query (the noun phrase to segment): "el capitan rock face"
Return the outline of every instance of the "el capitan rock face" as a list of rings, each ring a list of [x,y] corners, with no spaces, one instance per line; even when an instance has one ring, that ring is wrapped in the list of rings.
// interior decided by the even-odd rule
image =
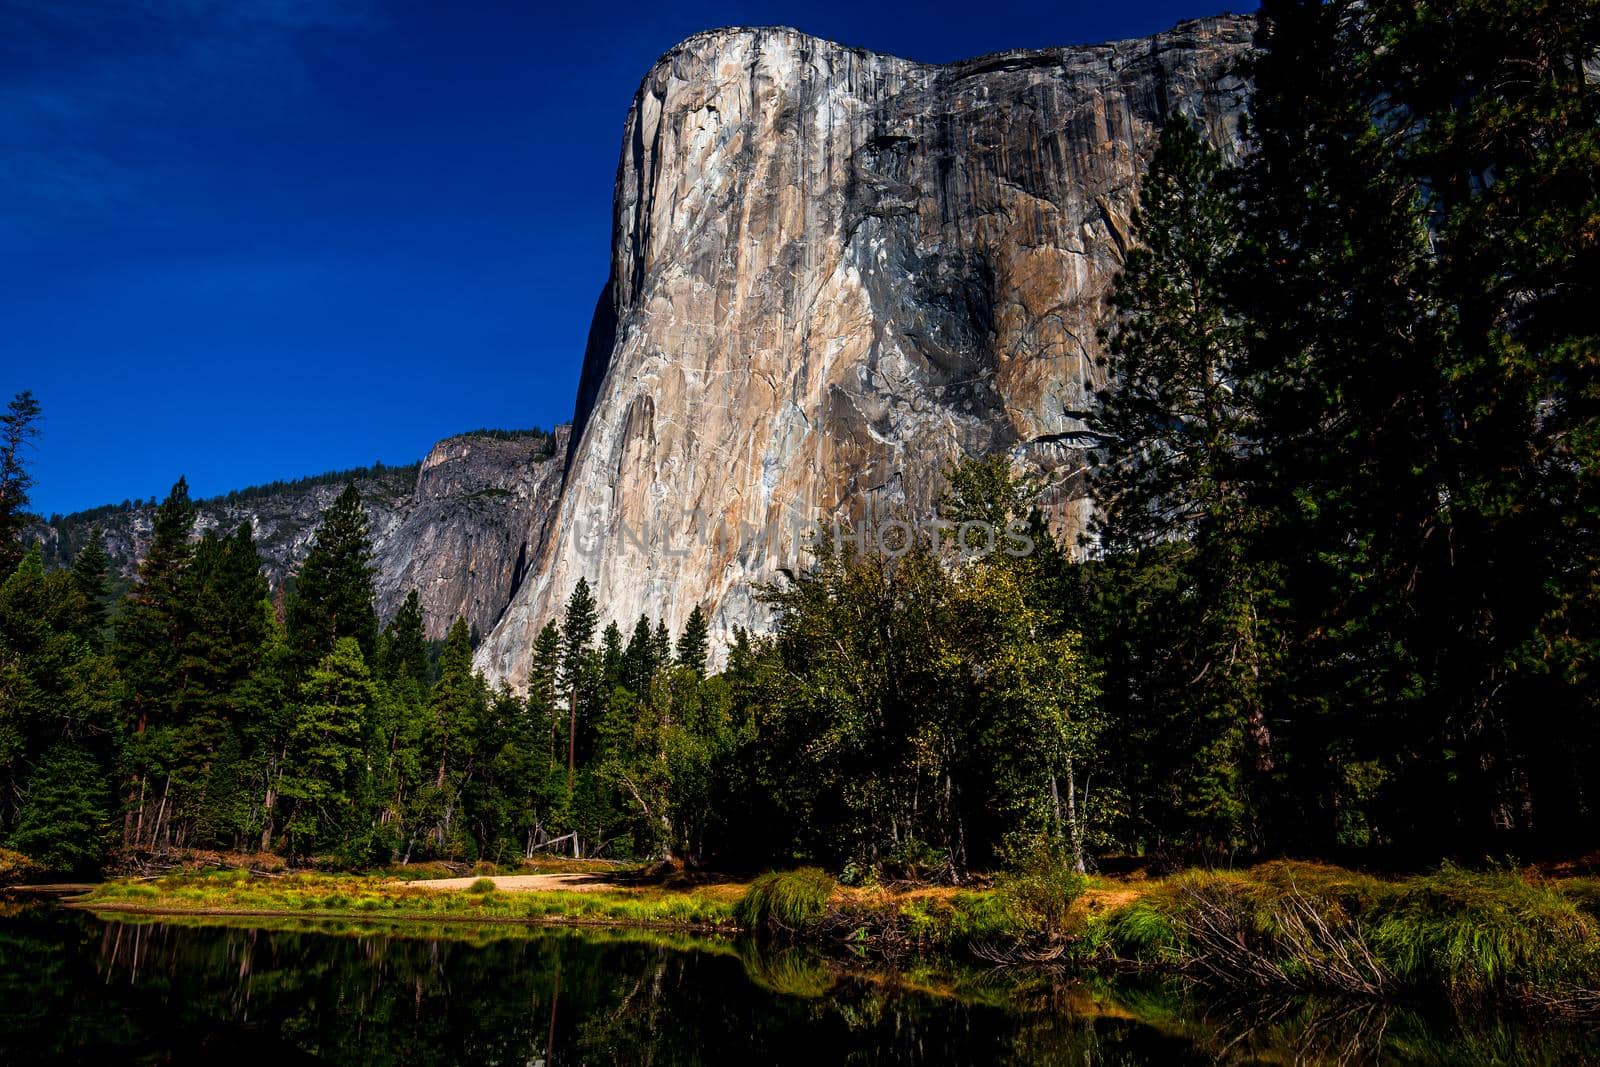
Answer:
[[[1186,114],[1231,156],[1248,89],[1236,69],[1254,28],[1247,17],[1194,20],[1153,38],[1098,46],[1006,53],[939,67],[844,47],[785,29],[730,29],[695,35],[664,56],[644,79],[627,119],[615,194],[612,268],[590,336],[561,495],[539,555],[478,655],[479,667],[521,686],[536,628],[558,613],[580,575],[590,580],[603,613],[626,626],[643,611],[678,629],[696,603],[710,609],[714,643],[739,624],[764,623],[754,588],[803,558],[795,539],[803,523],[846,514],[929,513],[941,489],[940,471],[955,456],[1005,450],[1044,478],[1052,520],[1071,538],[1087,520],[1081,413],[1098,381],[1094,360],[1109,287],[1124,253],[1138,174],[1167,115]]]

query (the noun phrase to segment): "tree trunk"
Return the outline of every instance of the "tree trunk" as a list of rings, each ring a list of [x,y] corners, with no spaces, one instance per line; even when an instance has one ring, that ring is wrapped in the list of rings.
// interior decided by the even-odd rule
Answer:
[[[576,685],[574,685],[569,696],[569,777],[568,788],[569,794],[573,791],[575,782],[575,731],[576,709]]]
[[[1080,874],[1087,873],[1083,852],[1081,829],[1078,817],[1075,778],[1072,762],[1068,760],[1066,764],[1067,790],[1067,813],[1070,835],[1070,845],[1073,857],[1075,871]]]

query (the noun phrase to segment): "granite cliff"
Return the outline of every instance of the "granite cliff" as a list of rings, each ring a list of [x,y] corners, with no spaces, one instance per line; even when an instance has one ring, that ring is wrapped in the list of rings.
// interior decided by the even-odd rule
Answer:
[[[1125,252],[1139,171],[1164,120],[1185,114],[1228,154],[1236,154],[1247,87],[1237,70],[1254,28],[1251,19],[1227,16],[1188,22],[1155,37],[1096,46],[1010,52],[938,67],[850,48],[785,29],[726,29],[693,36],[663,56],[643,80],[627,117],[615,190],[611,272],[598,302],[585,359],[561,494],[528,575],[477,654],[489,674],[523,684],[534,634],[585,576],[606,615],[626,625],[643,611],[678,628],[696,603],[708,608],[715,640],[738,625],[764,622],[754,589],[803,559],[803,524],[840,516],[926,515],[939,495],[942,469],[953,457],[1004,450],[1043,479],[1052,521],[1070,538],[1085,524],[1083,409],[1099,378],[1094,362],[1109,286]]]

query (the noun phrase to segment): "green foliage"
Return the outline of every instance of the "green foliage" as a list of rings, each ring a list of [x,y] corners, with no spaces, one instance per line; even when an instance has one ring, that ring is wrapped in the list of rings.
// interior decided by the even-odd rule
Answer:
[[[302,674],[333,649],[341,637],[356,640],[365,661],[374,658],[379,627],[373,605],[373,568],[367,516],[355,485],[350,483],[326,511],[311,548],[298,573],[294,596],[289,603],[286,621],[290,646]]]
[[[1100,730],[1096,673],[1050,592],[1053,572],[1041,561],[996,554],[977,559],[952,547],[944,558],[921,546],[897,559],[865,555],[843,559],[824,548],[813,569],[767,596],[780,615],[775,640],[757,649],[746,635],[730,654],[729,678],[739,699],[753,705],[752,739],[739,754],[732,809],[750,829],[731,834],[765,846],[745,862],[772,862],[799,855],[835,864],[854,882],[889,877],[956,878],[971,865],[991,864],[1009,838],[1044,838],[1070,850],[1080,865],[1094,834],[1096,794],[1089,794]],[[988,515],[1006,525],[1026,522],[1027,490],[1005,467],[989,461],[954,468],[952,506],[958,514]]]
[[[560,684],[568,693],[580,685],[588,664],[598,621],[598,610],[586,579],[580,577],[567,603],[561,630],[561,655]]]
[[[558,841],[576,851],[761,868],[823,862],[855,884],[909,878],[959,882],[1014,855],[1033,856],[988,895],[919,898],[877,920],[922,941],[1013,921],[1067,942],[1077,878],[1104,852],[1140,855],[1155,866],[1349,850],[1407,860],[1557,851],[1594,839],[1600,807],[1600,380],[1593,309],[1600,297],[1600,89],[1590,74],[1597,23],[1588,5],[1269,0],[1260,15],[1246,147],[1233,166],[1180,114],[1168,115],[1144,180],[1104,342],[1106,384],[1085,420],[1095,442],[1093,538],[1080,562],[1049,533],[1032,485],[1001,451],[949,467],[942,515],[1027,536],[1031,555],[979,554],[958,543],[920,545],[900,558],[829,550],[766,599],[774,633],[734,632],[723,675],[706,678],[714,604],[695,605],[675,642],[655,604],[625,634],[584,579],[534,640],[526,697],[491,689],[472,671],[473,632],[459,619],[432,649],[415,592],[379,640],[367,519],[353,481],[327,511],[279,626],[248,529],[194,538],[195,512],[182,479],[155,513],[152,543],[103,654],[109,576],[100,542],[64,537],[70,575],[15,543],[39,409],[23,392],[0,422],[0,840],[25,839],[57,861],[89,864],[95,844],[67,856],[60,828],[96,824],[120,804],[127,850],[251,845],[358,862],[513,861]],[[1331,984],[1349,990],[1449,981],[1471,996],[1552,982],[1592,923],[1593,903],[1446,872],[1426,884],[1325,877],[1305,866],[1176,880],[1104,927],[1111,943],[1267,983]]]
[[[489,894],[496,891],[496,885],[492,878],[484,877],[476,879],[468,888],[467,892],[475,894]]]
[[[99,527],[93,527],[87,541],[74,557],[71,570],[77,590],[84,602],[81,633],[97,651],[104,641],[107,624],[110,593],[108,558],[104,550],[104,537]]]
[[[805,867],[787,872],[769,872],[755,879],[737,905],[735,915],[744,928],[752,930],[800,931],[816,923],[823,917],[829,900],[836,888],[835,880],[819,867]]]
[[[429,683],[431,675],[423,616],[417,590],[412,588],[383,635],[382,650],[382,676],[393,681],[409,680],[422,687]]]
[[[151,546],[139,568],[139,576],[118,617],[113,652],[127,692],[136,735],[166,725],[174,719],[177,696],[181,690],[179,656],[190,627],[185,611],[186,575],[193,551],[190,540],[194,520],[186,479],[180,478],[156,513]],[[140,754],[137,758],[147,761],[154,758]]]
[[[7,575],[15,568],[22,557],[21,531],[27,518],[26,507],[34,480],[27,466],[27,454],[39,434],[40,406],[30,390],[23,390],[12,398],[0,420],[0,577]]]
[[[287,736],[287,757],[279,792],[292,803],[286,823],[293,850],[302,854],[345,841],[356,807],[364,749],[363,744],[376,695],[357,641],[343,636],[310,672],[300,687],[300,711]]]
[[[15,826],[9,837],[9,844],[49,870],[64,872],[94,871],[100,864],[111,841],[110,796],[104,767],[82,748],[63,742],[47,751],[29,776]]]
[[[1105,338],[1109,386],[1099,394],[1091,424],[1100,441],[1092,484],[1099,512],[1092,527],[1109,559],[1088,610],[1101,657],[1112,666],[1109,706],[1122,731],[1146,731],[1151,747],[1136,749],[1121,769],[1123,793],[1136,797],[1144,816],[1179,847],[1204,854],[1228,854],[1248,838],[1249,773],[1271,770],[1273,758],[1262,687],[1272,662],[1261,623],[1267,567],[1247,558],[1256,521],[1247,494],[1256,421],[1243,322],[1228,300],[1243,224],[1232,177],[1190,124],[1179,117],[1166,126],[1142,185],[1133,227],[1140,245],[1130,252],[1114,293],[1115,319]]]
[[[1397,980],[1413,986],[1446,988],[1457,999],[1480,999],[1513,990],[1551,989],[1593,983],[1600,975],[1600,925],[1555,887],[1528,881],[1514,872],[1475,873],[1448,866],[1434,875],[1405,882],[1375,910],[1370,936],[1377,954]]]
[[[706,618],[699,605],[695,605],[686,622],[677,644],[677,663],[692,670],[698,676],[705,676],[708,647],[708,624]]]
[[[1016,870],[996,879],[995,894],[1016,919],[1018,927],[1053,938],[1065,935],[1074,924],[1073,907],[1085,889],[1086,879],[1073,869],[1073,856],[1065,849],[1042,846],[1030,851]]]

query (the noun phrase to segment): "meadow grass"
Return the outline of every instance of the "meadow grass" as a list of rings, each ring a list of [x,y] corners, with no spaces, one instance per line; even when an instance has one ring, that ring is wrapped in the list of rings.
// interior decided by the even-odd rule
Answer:
[[[818,867],[770,873],[743,885],[640,885],[597,890],[503,891],[485,876],[462,892],[409,886],[380,875],[291,874],[274,876],[239,870],[187,871],[148,881],[115,881],[96,888],[80,902],[89,909],[189,914],[296,915],[384,921],[576,924],[753,933],[760,937],[808,941],[847,955],[889,957],[942,953],[1001,963],[1050,962],[1169,971],[1240,989],[1327,992],[1380,997],[1440,995],[1459,1005],[1490,1001],[1536,1003],[1559,1010],[1593,1011],[1600,1001],[1600,879],[1547,880],[1511,870],[1479,872],[1453,868],[1391,880],[1326,865],[1277,861],[1243,871],[1193,871],[1149,882],[1106,882],[1053,871],[1023,871],[1000,877],[989,888],[843,888]],[[775,987],[816,988],[816,974],[783,964],[764,976]]]
[[[487,878],[478,880],[467,892],[455,892],[403,885],[381,877],[303,873],[265,878],[241,871],[205,871],[169,875],[150,882],[112,882],[98,887],[77,903],[92,910],[155,910],[180,913],[299,914],[491,921],[568,922],[734,929],[733,899],[712,889],[677,891],[650,888],[588,891],[499,892]]]

